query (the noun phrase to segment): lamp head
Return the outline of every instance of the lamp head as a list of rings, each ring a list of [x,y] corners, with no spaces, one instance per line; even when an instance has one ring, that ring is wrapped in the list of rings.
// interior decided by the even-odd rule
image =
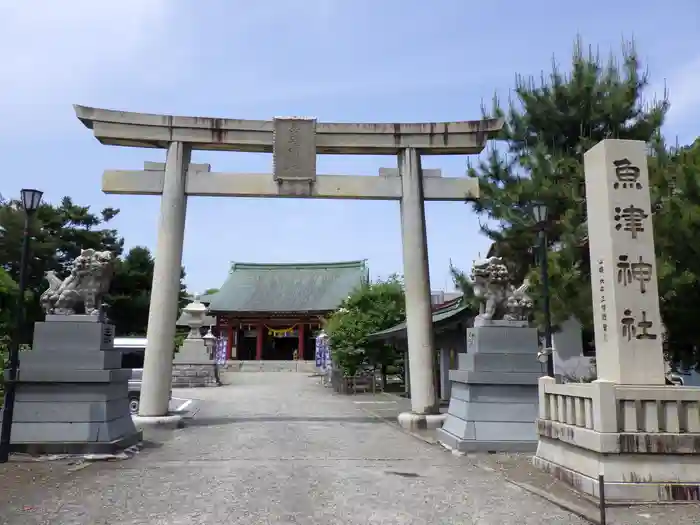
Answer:
[[[41,202],[43,192],[35,189],[21,189],[21,197],[22,205],[26,213],[30,214],[35,212],[38,208]]]
[[[536,201],[531,204],[531,209],[533,217],[538,224],[544,223],[547,219],[548,211],[547,207],[545,203],[540,201]]]
[[[211,349],[214,347],[216,342],[216,338],[212,332],[210,327],[208,331],[203,337],[204,343],[206,348]]]

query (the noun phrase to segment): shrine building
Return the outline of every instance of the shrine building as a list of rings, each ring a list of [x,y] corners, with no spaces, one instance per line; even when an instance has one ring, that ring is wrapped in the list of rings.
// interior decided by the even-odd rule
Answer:
[[[338,308],[342,301],[358,287],[370,280],[365,260],[351,262],[286,264],[232,263],[228,278],[216,293],[202,297],[201,301],[209,304],[209,314],[215,318],[218,333],[227,339],[227,359],[240,360],[313,360],[315,356],[315,335],[322,327],[323,319]]]

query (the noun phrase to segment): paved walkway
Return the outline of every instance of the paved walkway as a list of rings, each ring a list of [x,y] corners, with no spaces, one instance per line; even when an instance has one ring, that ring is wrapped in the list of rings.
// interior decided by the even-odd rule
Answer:
[[[551,523],[578,525],[584,521],[504,481],[498,473],[485,471],[463,457],[457,457],[403,433],[359,408],[354,397],[337,396],[320,386],[317,378],[291,373],[243,373],[230,375],[234,385],[188,391],[199,411],[187,428],[162,433],[163,444],[147,448],[131,460],[95,464],[63,480],[60,484],[33,489],[0,508],[3,524],[180,525],[213,524],[362,524],[481,524],[521,525]]]

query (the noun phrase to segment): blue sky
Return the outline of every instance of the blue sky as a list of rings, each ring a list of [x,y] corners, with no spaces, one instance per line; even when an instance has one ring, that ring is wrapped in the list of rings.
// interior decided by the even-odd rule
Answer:
[[[50,202],[70,194],[78,204],[119,207],[122,213],[112,222],[130,245],[155,247],[159,198],[104,195],[99,188],[103,169],[141,169],[144,160],[164,161],[163,151],[102,147],[73,115],[72,103],[133,111],[267,120],[277,115],[315,116],[321,121],[448,121],[480,118],[481,100],[489,102],[495,93],[507,99],[516,73],[536,75],[549,70],[553,55],[566,67],[576,34],[605,53],[619,50],[623,38],[633,37],[651,73],[656,93],[668,86],[673,107],[665,132],[685,143],[700,135],[700,4],[695,0],[590,0],[584,3],[549,0],[468,2],[464,0],[197,0],[26,0],[0,3],[0,151],[2,155],[0,194],[13,198],[22,186],[42,189]],[[373,277],[402,271],[398,203],[386,202],[190,198],[184,253],[188,287],[195,292],[222,284],[231,261],[262,262],[321,261],[368,259]],[[465,269],[489,244],[478,232],[478,218],[463,203],[429,203],[426,208],[432,289],[450,288],[449,261]],[[211,163],[213,171],[270,171],[270,155],[196,152],[193,161]],[[320,156],[319,173],[375,174],[379,167],[395,167],[393,157]],[[442,168],[445,175],[463,175],[467,157],[425,158],[423,167]]]

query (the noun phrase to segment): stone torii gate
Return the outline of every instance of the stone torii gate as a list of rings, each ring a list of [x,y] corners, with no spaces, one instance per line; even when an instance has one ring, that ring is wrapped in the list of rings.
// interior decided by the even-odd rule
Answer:
[[[168,151],[165,164],[146,162],[143,171],[106,170],[103,176],[104,193],[162,195],[153,282],[150,305],[140,410],[140,416],[165,416],[168,410],[178,293],[185,224],[187,196],[272,197],[396,200],[401,202],[401,218],[412,411],[403,418],[404,424],[412,425],[438,411],[433,385],[433,339],[424,204],[425,200],[462,201],[467,197],[478,197],[478,182],[465,178],[442,178],[440,170],[421,170],[421,155],[478,154],[503,126],[501,119],[438,123],[376,124],[364,123],[318,123],[312,118],[284,117],[267,121],[173,116],[115,111],[75,105],[76,115],[102,144],[132,147],[162,148]],[[273,173],[214,173],[207,164],[189,164],[192,149],[221,151],[265,152],[273,154]],[[380,169],[379,176],[316,175],[316,154],[398,155],[398,169]]]

